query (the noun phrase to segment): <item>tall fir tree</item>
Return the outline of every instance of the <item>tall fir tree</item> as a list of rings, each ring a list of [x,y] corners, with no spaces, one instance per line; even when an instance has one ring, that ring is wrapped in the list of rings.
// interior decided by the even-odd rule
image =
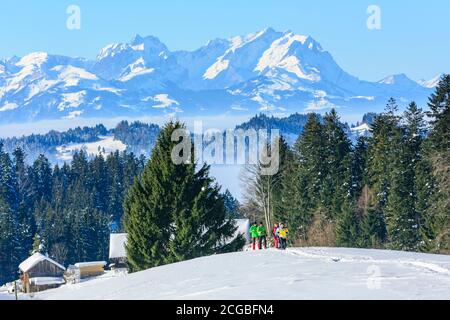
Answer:
[[[236,250],[242,247],[244,239],[240,236],[229,242],[236,229],[232,221],[226,218],[226,211],[223,198],[219,192],[219,187],[212,184],[212,180],[209,176],[209,166],[203,165],[197,172],[195,163],[190,163],[175,164],[172,159],[172,152],[179,142],[172,141],[172,133],[176,130],[185,130],[185,126],[178,122],[169,122],[161,131],[151,157],[144,170],[140,179],[136,180],[127,197],[124,205],[125,213],[125,229],[129,235],[126,249],[130,271],[137,271],[156,266],[219,252]],[[188,149],[193,152],[193,146],[191,142]]]
[[[361,233],[362,235],[361,227],[362,229],[360,216],[357,215],[353,202],[347,200],[344,204],[340,215],[337,220],[336,231],[336,241],[338,246],[347,247],[359,247],[361,244]]]
[[[326,169],[322,183],[321,192],[321,205],[325,207],[328,219],[335,219],[342,211],[344,203],[349,198],[351,175],[350,167],[351,159],[351,143],[344,130],[344,126],[340,121],[335,109],[333,109],[324,116],[324,160],[326,165]]]
[[[350,199],[354,200],[358,199],[361,195],[363,189],[367,184],[367,161],[368,141],[367,137],[362,136],[357,138],[356,144],[353,149],[351,155],[351,169],[350,188],[349,193]]]
[[[431,129],[430,136],[430,140],[432,147],[435,152],[448,152],[450,149],[450,74],[445,74],[441,79],[436,88],[435,92],[430,96],[428,104],[429,110],[428,115],[430,118]]]
[[[433,185],[434,189],[430,197],[425,219],[427,226],[427,233],[430,236],[428,246],[432,251],[440,253],[450,253],[450,180],[449,176],[450,156],[450,75],[446,74],[441,79],[434,93],[430,97],[428,105],[430,109],[429,113],[431,128],[427,149],[427,160],[432,172],[432,178],[428,182],[427,186]]]
[[[18,233],[19,237],[20,247],[19,251],[20,260],[26,259],[33,243],[33,237],[36,231],[36,227],[32,207],[33,209],[32,197],[30,197],[31,191],[31,185],[25,160],[26,156],[21,148],[16,148],[13,152],[13,166],[15,173],[17,184],[18,219],[19,227]]]
[[[12,162],[9,156],[3,149],[2,143],[0,141],[0,283],[15,279],[17,267],[20,260],[21,247],[20,238],[18,233],[19,229],[18,212],[16,176],[14,170]]]
[[[242,218],[242,216],[239,210],[240,205],[238,200],[233,196],[229,189],[226,189],[224,193],[223,192],[224,204],[226,209],[227,215],[229,218],[236,219]]]
[[[368,206],[367,214],[363,219],[363,233],[367,240],[366,245],[379,246],[385,243],[387,239],[386,220],[385,210],[391,186],[391,176],[397,147],[400,143],[401,137],[401,131],[399,127],[400,118],[396,114],[398,107],[395,99],[391,98],[386,105],[385,112],[376,116],[372,125],[372,136],[369,141],[368,147],[367,168],[367,174],[368,184],[373,195]]]

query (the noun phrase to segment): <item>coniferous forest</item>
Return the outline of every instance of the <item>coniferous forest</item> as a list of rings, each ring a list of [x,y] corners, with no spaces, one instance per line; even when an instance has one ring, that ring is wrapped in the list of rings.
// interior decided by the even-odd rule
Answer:
[[[335,246],[367,248],[380,248],[450,254],[450,75],[445,75],[441,80],[434,94],[430,96],[428,106],[429,112],[425,112],[412,101],[403,113],[399,115],[397,102],[393,99],[388,100],[384,113],[376,115],[373,120],[370,137],[360,137],[353,145],[350,141],[336,111],[332,110],[323,117],[323,122],[316,114],[310,114],[301,134],[291,149],[282,137],[279,145],[280,153],[280,170],[276,176],[263,176],[260,171],[261,167],[252,168],[251,175],[246,177],[247,192],[243,209],[249,216],[264,219],[269,227],[275,222],[287,222],[292,233],[289,242],[297,246]]]
[[[131,271],[209,254],[235,250],[242,247],[242,238],[228,244],[223,241],[235,232],[226,216],[269,217],[268,223],[285,221],[291,231],[289,243],[299,246],[337,246],[390,249],[450,254],[450,165],[450,75],[445,75],[430,99],[426,113],[412,101],[402,114],[395,99],[388,100],[385,112],[374,116],[370,137],[361,137],[352,144],[336,111],[332,110],[323,117],[313,114],[308,115],[301,134],[293,146],[280,139],[280,171],[274,176],[261,176],[257,167],[249,179],[251,185],[237,214],[237,203],[229,193],[222,195],[209,176],[209,168],[203,165],[198,171],[193,164],[174,165],[169,159],[173,143],[169,133],[182,124],[169,122],[161,131],[155,127],[147,130],[160,132],[150,160],[125,152],[90,158],[82,151],[75,154],[71,163],[53,167],[42,154],[30,165],[26,165],[26,153],[18,147],[10,155],[0,144],[0,283],[17,278],[17,265],[33,251],[42,251],[64,264],[86,261],[107,260],[109,232],[126,231],[130,234],[127,250]],[[118,134],[126,135],[126,130],[118,130]]]
[[[21,261],[25,260],[33,250],[48,254],[63,265],[85,261],[108,260],[109,231],[122,231],[123,200],[135,177],[139,175],[144,166],[144,157],[138,158],[130,153],[112,153],[105,158],[102,154],[89,160],[83,150],[75,154],[71,163],[53,167],[44,156],[39,156],[31,166],[26,165],[24,152],[18,147],[10,157],[0,146],[0,283],[17,278],[17,268]]]

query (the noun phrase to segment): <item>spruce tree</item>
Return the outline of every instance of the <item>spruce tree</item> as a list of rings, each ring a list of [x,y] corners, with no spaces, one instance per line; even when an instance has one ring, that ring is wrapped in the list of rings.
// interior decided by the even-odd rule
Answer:
[[[325,208],[327,212],[327,216],[332,220],[341,213],[344,202],[348,200],[350,189],[351,174],[350,165],[351,157],[350,153],[351,149],[351,143],[344,130],[344,126],[340,121],[335,109],[332,109],[331,112],[326,114],[324,118],[324,159],[326,166],[322,183],[321,192],[321,203]]]
[[[227,188],[223,194],[224,202],[227,214],[227,217],[234,219],[238,219],[242,217],[240,212],[239,211],[239,202],[231,193]]]
[[[450,118],[450,75],[443,76],[436,89],[435,93],[431,95],[428,105],[430,109],[428,115],[431,119],[431,130],[427,144],[427,148],[426,161],[428,161],[428,166],[432,171],[432,177],[428,183],[428,188],[432,184],[434,189],[430,196],[429,203],[424,219],[427,226],[426,230],[429,236],[430,236],[428,246],[433,252],[450,253],[450,181],[448,171],[450,164],[450,132],[449,128]]]
[[[16,148],[13,152],[13,166],[16,178],[18,210],[18,217],[19,228],[18,232],[20,245],[20,253],[19,251],[20,260],[24,260],[27,258],[33,243],[33,237],[36,230],[35,222],[32,210],[33,206],[31,194],[31,185],[25,160],[26,155],[21,148]]]
[[[292,152],[284,137],[280,136],[278,145],[279,149],[279,166],[278,171],[275,175],[274,179],[274,185],[272,189],[272,193],[271,197],[273,205],[273,216],[275,221],[279,221],[283,220],[284,212],[283,199],[289,191],[287,188],[288,186],[283,184],[283,180],[286,176],[286,172],[294,160],[294,157]]]
[[[18,207],[17,180],[11,159],[8,154],[4,152],[2,143],[0,141],[0,263],[0,283],[15,279],[17,267],[20,261],[22,251],[19,232]]]
[[[361,246],[368,248],[382,248],[385,243],[387,238],[386,223],[385,215],[383,211],[378,207],[368,207],[365,214],[362,218],[361,225]]]
[[[223,198],[219,192],[219,187],[215,185],[209,175],[209,167],[204,165],[196,171],[196,164],[191,162],[176,165],[172,160],[171,154],[178,141],[172,141],[172,134],[176,129],[185,130],[185,126],[178,122],[169,122],[161,131],[151,157],[146,166],[140,179],[136,180],[129,193],[124,204],[125,216],[125,229],[128,233],[127,254],[130,271],[137,271],[152,267],[219,252],[236,250],[242,247],[244,239],[240,236],[230,241],[236,229],[232,221],[226,218],[226,211]],[[191,150],[194,148],[191,142]]]
[[[290,241],[295,242],[296,238],[303,240],[306,240],[306,236],[307,230],[312,220],[312,206],[307,185],[308,181],[306,173],[303,168],[299,165],[298,159],[291,150],[288,149],[284,163],[284,167],[281,178],[281,188],[280,203],[278,207],[276,208],[274,217],[276,222],[283,222],[288,224],[291,234]]]
[[[397,147],[397,151],[392,164],[391,181],[391,188],[388,197],[386,208],[388,236],[390,241],[390,245],[393,249],[414,251],[418,249],[421,241],[420,230],[421,213],[416,208],[417,199],[416,176],[417,166],[420,160],[421,145],[424,132],[424,122],[422,110],[413,102],[409,106],[405,112],[403,130],[403,134]]]
[[[0,193],[0,284],[14,280],[16,275],[16,272],[19,261],[16,250],[19,245],[16,232],[17,232],[17,222],[14,217],[14,214],[10,207]]]
[[[107,158],[108,176],[107,185],[108,183],[108,207],[107,211],[112,223],[113,230],[117,230],[121,228],[121,219],[123,212],[123,200],[125,195],[124,174],[123,162],[120,156],[119,152],[116,151]],[[134,175],[132,179],[134,179]]]
[[[317,115],[315,114],[309,114],[307,122],[302,133],[299,137],[294,146],[294,151],[298,159],[300,170],[299,171],[302,175],[300,180],[306,184],[309,204],[308,207],[319,207],[321,203],[321,199],[320,197],[323,181],[326,174],[325,151],[325,141],[323,125],[321,124]]]
[[[366,137],[358,137],[356,144],[352,151],[351,160],[351,173],[350,188],[349,195],[351,199],[356,200],[361,194],[364,186],[367,185],[367,157],[368,143]]]
[[[338,246],[347,247],[356,247],[360,246],[361,230],[361,222],[360,218],[356,213],[356,209],[350,202],[346,201],[342,208],[342,212],[337,220],[336,231],[336,240]]]
[[[398,108],[395,99],[391,98],[386,105],[385,112],[376,116],[372,125],[372,136],[369,140],[368,146],[367,167],[367,181],[373,195],[369,204],[367,213],[363,220],[363,234],[366,239],[366,245],[380,246],[387,240],[386,219],[385,209],[391,187],[391,175],[393,171],[394,160],[397,154],[396,150],[401,141],[401,131],[399,128],[399,118],[396,114]]]
[[[430,122],[431,126],[430,140],[432,147],[435,152],[448,152],[450,149],[450,74],[446,74],[441,79],[436,88],[435,92],[430,96],[428,106],[430,110],[427,115],[431,118]]]
[[[51,200],[52,180],[52,169],[50,163],[46,157],[42,153],[34,162],[30,172],[31,188],[31,195],[33,202],[42,200],[49,201]]]

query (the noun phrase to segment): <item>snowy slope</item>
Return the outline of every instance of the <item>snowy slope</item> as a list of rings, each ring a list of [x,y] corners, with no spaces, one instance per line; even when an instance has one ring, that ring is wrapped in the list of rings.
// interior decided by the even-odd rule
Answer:
[[[120,152],[125,150],[126,146],[123,142],[119,140],[115,140],[113,136],[108,136],[104,137],[99,137],[100,140],[94,142],[88,143],[84,143],[64,145],[56,147],[56,161],[61,162],[70,162],[74,153],[82,150],[86,152],[88,156],[93,156],[101,154],[107,155],[116,151]]]
[[[444,74],[440,74],[429,80],[421,80],[417,82],[424,87],[429,88],[435,88],[438,84],[441,79],[441,78],[443,75]]]
[[[351,128],[351,132],[353,137],[368,136],[370,135],[370,131],[371,129],[369,124],[364,123],[360,125],[355,127],[353,127]]]
[[[328,248],[293,248],[283,252],[271,249],[257,252],[250,251],[206,257],[160,267],[115,278],[101,278],[74,285],[69,285],[37,294],[35,299],[450,299],[450,256],[375,250]]]
[[[377,83],[361,80],[343,70],[320,44],[310,36],[295,34],[291,31],[281,32],[268,28],[255,33],[224,39],[214,39],[195,51],[172,51],[155,36],[142,37],[137,35],[128,43],[113,43],[103,48],[94,60],[90,60],[53,55],[45,52],[34,52],[23,57],[0,60],[0,124],[32,122],[40,120],[62,119],[76,123],[81,118],[164,116],[180,113],[184,116],[207,115],[251,115],[261,111],[287,115],[295,112],[316,111],[326,111],[333,107],[341,107],[341,113],[361,115],[368,111],[380,111],[391,96],[403,102],[415,100],[421,105],[431,92],[436,81],[417,83],[403,74],[390,76]],[[155,97],[165,97],[176,102],[168,106],[155,103]]]
[[[0,292],[0,301],[3,300],[15,300],[15,296],[14,295],[3,292]]]

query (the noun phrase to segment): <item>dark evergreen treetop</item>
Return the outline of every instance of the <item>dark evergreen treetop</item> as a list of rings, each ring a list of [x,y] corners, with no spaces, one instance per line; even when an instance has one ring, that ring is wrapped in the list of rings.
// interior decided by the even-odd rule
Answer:
[[[450,148],[450,74],[443,75],[434,93],[430,96],[428,105],[430,109],[428,116],[432,119],[430,120],[432,131],[430,136],[433,147],[436,151],[448,151]]]

